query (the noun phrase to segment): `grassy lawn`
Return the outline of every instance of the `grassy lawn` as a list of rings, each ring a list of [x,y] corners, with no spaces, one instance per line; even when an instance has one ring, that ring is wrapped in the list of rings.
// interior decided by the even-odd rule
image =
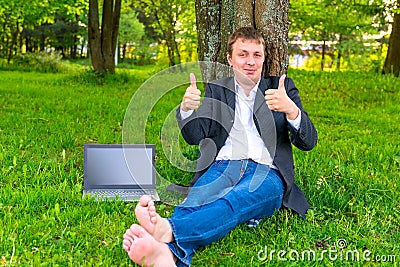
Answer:
[[[319,143],[312,152],[295,151],[296,181],[308,196],[311,207],[306,220],[283,209],[254,229],[241,225],[220,241],[197,252],[192,266],[294,266],[373,265],[379,261],[389,266],[397,266],[400,259],[400,121],[400,79],[376,74],[342,72],[329,73],[290,70],[288,76],[293,78],[300,92],[305,107],[319,132]],[[83,161],[83,144],[88,143],[121,143],[126,110],[135,91],[157,71],[148,67],[117,72],[116,76],[99,80],[86,73],[46,74],[32,72],[0,71],[0,265],[9,266],[19,265],[26,266],[46,265],[57,266],[119,266],[132,265],[121,246],[123,233],[135,219],[133,215],[134,203],[110,202],[99,203],[82,197]],[[170,91],[154,106],[147,120],[145,142],[157,144],[157,172],[172,182],[188,182],[192,175],[168,164],[168,144],[161,143],[164,120],[181,100],[184,90],[183,86]],[[177,142],[183,155],[194,160],[197,149],[183,144],[181,137]],[[159,210],[164,217],[170,215],[173,207],[161,203]]]

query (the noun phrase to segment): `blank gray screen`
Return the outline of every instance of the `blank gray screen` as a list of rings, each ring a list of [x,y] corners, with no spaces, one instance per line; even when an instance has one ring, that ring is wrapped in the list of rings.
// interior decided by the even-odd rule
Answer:
[[[153,158],[151,148],[139,147],[140,148],[128,147],[122,147],[118,148],[110,147],[105,148],[99,147],[88,147],[86,153],[85,186],[90,187],[94,185],[151,185],[153,177],[152,171],[153,165]]]

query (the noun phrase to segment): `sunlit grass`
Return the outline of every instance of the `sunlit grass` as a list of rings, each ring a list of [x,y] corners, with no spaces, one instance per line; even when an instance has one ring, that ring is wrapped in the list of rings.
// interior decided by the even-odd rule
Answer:
[[[121,247],[122,235],[127,227],[136,220],[132,214],[134,203],[99,203],[82,199],[83,159],[83,143],[121,143],[125,112],[131,98],[140,85],[159,70],[151,67],[117,70],[117,75],[98,78],[89,73],[67,74],[46,74],[31,72],[0,72],[0,261],[5,265],[49,265],[98,266],[131,265]],[[282,210],[255,229],[242,225],[221,240],[196,253],[192,266],[235,266],[338,265],[364,264],[361,253],[359,262],[344,259],[330,260],[327,255],[322,261],[292,261],[281,261],[272,251],[298,251],[313,250],[320,256],[323,251],[338,249],[338,240],[346,240],[348,246],[342,250],[372,251],[371,260],[383,255],[396,255],[400,260],[400,198],[398,192],[400,185],[400,105],[400,79],[392,77],[366,73],[336,72],[327,73],[290,70],[288,75],[295,80],[305,107],[319,132],[319,144],[312,152],[295,151],[296,180],[308,197],[311,207],[306,221],[286,210]],[[181,100],[185,88],[177,88],[160,100],[152,111],[146,130],[146,142],[157,144],[157,169],[160,174],[174,182],[188,182],[192,175],[170,165],[163,150],[160,136],[165,118]],[[180,151],[191,160],[197,156],[197,148],[188,146],[180,138]],[[173,208],[163,204],[158,208],[165,217],[171,214]]]

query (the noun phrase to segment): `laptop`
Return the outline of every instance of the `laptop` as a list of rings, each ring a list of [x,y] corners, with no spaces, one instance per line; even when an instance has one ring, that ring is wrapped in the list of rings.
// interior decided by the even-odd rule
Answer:
[[[155,160],[155,145],[151,144],[84,144],[84,171],[83,196],[91,195],[98,201],[107,200],[138,201],[140,197],[146,194],[151,196],[156,201],[160,201],[156,189]]]

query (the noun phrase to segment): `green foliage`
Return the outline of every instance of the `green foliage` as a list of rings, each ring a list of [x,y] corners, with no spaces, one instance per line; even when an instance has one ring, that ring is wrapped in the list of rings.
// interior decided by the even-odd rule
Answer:
[[[384,41],[384,37],[379,37],[382,31],[388,31],[388,26],[387,15],[391,5],[390,0],[384,3],[380,0],[368,1],[355,1],[351,0],[331,1],[317,1],[302,0],[291,2],[290,11],[290,17],[291,23],[290,34],[297,37],[301,36],[302,40],[313,41],[324,41],[331,42],[326,49],[334,50],[335,54],[341,53],[341,60],[345,60],[345,64],[352,65],[353,59],[361,59],[363,65],[367,62],[366,58],[375,53],[371,48]],[[319,53],[322,53],[322,45],[319,45]],[[360,63],[353,66],[359,67]],[[364,69],[365,65],[360,68]],[[321,62],[317,65],[321,66]],[[342,63],[338,66],[342,67]]]
[[[338,67],[338,51],[329,51],[325,54],[324,65],[324,70],[331,71],[363,71],[377,73],[381,73],[384,61],[385,61],[385,51],[387,47],[381,50],[375,49],[369,52],[359,53],[346,53],[342,54],[340,61],[340,66]],[[305,61],[303,68],[309,70],[321,70],[322,54],[315,52],[310,52],[308,57]]]
[[[47,25],[42,25],[37,27],[31,31],[31,34],[36,37],[46,36],[47,41],[46,45],[55,49],[61,52],[64,58],[76,58],[78,53],[77,49],[77,45],[84,45],[86,39],[87,33],[87,28],[80,20],[72,19],[68,16],[64,14],[56,14],[54,23]],[[77,14],[76,16],[78,19],[79,17]]]
[[[146,37],[144,37],[138,42],[136,42],[132,47],[131,45],[132,53],[133,57],[123,61],[126,62],[130,62],[132,63],[140,66],[153,64],[158,62],[158,57],[160,57],[160,47],[156,42],[151,40]],[[164,58],[159,59],[162,60],[167,61],[167,60],[168,59]],[[167,63],[166,65],[168,65],[168,61]]]
[[[73,54],[74,46],[81,37],[84,38],[85,33],[82,33],[80,25],[85,24],[85,16],[88,10],[88,4],[83,0],[65,0],[51,1],[31,0],[28,5],[25,1],[18,0],[12,1],[0,0],[0,22],[2,26],[2,31],[0,31],[0,56],[10,58],[16,54],[27,51],[33,52],[39,49],[43,51],[49,41],[53,48],[65,51],[68,50]],[[62,17],[64,22],[68,21],[67,28],[64,23],[59,21],[57,26],[56,16]],[[57,36],[52,35],[61,28],[63,28],[62,33]],[[72,37],[74,35],[75,40],[71,41]]]
[[[195,4],[193,0],[170,0],[158,2],[147,0],[126,0],[136,7],[137,7],[137,11],[142,14],[141,21],[145,24],[148,33],[154,37],[158,43],[166,47],[165,52],[160,58],[168,58],[170,67],[183,62],[192,61],[195,49],[194,45],[196,41],[197,34],[195,30],[195,24],[196,20],[195,15]],[[187,55],[180,55],[186,51]]]
[[[125,12],[121,13],[120,23],[119,28],[119,42],[122,44],[130,43],[134,43],[140,41],[144,35],[144,28],[143,24],[139,22],[135,13],[131,10],[126,13]]]
[[[374,25],[377,19],[384,16],[385,6],[379,1],[373,1],[362,3],[362,1],[343,0],[334,2],[326,0],[318,1],[303,0],[299,1],[291,2],[291,31],[294,33],[303,32],[306,38],[310,38],[313,40],[336,40],[340,41],[346,37],[355,40],[363,34],[368,33],[377,33],[382,25]]]
[[[20,70],[28,71],[49,72],[54,73],[61,72],[65,72],[72,68],[66,61],[62,61],[62,57],[60,53],[55,53],[37,52],[35,53],[18,54],[14,57],[12,63],[6,67]]]
[[[132,266],[121,246],[123,232],[135,219],[133,213],[135,203],[109,202],[98,203],[88,199],[82,199],[83,147],[84,143],[121,143],[121,133],[126,109],[132,96],[142,83],[158,71],[153,65],[125,70],[117,69],[117,74],[98,77],[91,73],[49,73],[0,71],[0,255],[3,265],[44,266]],[[197,252],[192,266],[337,266],[372,265],[377,262],[354,261],[341,259],[333,261],[326,255],[321,261],[280,261],[275,253],[274,259],[259,260],[260,251],[296,250],[300,252],[312,248],[320,256],[324,249],[336,250],[338,239],[345,239],[349,245],[338,253],[350,250],[372,251],[371,259],[379,255],[396,255],[396,263],[400,257],[400,198],[398,191],[400,184],[399,122],[400,80],[392,76],[361,72],[330,72],[289,70],[289,75],[295,81],[305,106],[319,133],[319,142],[316,148],[309,152],[294,150],[296,181],[308,197],[311,207],[306,220],[283,209],[253,230],[242,224],[221,240]],[[146,134],[146,140],[157,145],[157,171],[176,182],[187,182],[192,175],[171,167],[164,154],[160,132],[165,117],[180,101],[185,88],[177,88],[160,100],[151,113]],[[156,204],[162,216],[170,216],[174,207],[163,204]],[[196,147],[184,146],[182,141],[182,153],[193,159],[196,155]]]

